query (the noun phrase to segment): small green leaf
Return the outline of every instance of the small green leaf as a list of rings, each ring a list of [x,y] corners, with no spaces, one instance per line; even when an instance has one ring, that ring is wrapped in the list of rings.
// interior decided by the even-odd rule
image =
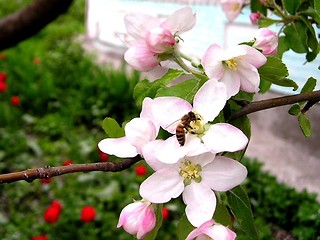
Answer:
[[[278,22],[278,20],[276,20],[268,18],[264,18],[260,19],[259,23],[259,27],[262,28],[266,28],[273,24],[279,23]]]
[[[117,138],[125,136],[124,129],[120,127],[120,126],[115,119],[107,117],[107,118],[104,119],[102,123],[102,127],[107,135],[111,138]]]
[[[214,213],[214,217],[213,217],[216,222],[225,226],[230,226],[231,224],[231,217],[229,212],[225,205],[221,202],[218,202],[216,206],[215,212]]]
[[[301,1],[299,0],[284,0],[284,5],[286,9],[290,14],[294,15],[299,7],[301,3]]]
[[[186,80],[182,82],[177,84],[170,87],[165,87],[159,88],[158,93],[157,91],[156,97],[165,96],[176,96],[184,99],[191,103],[192,103],[194,96],[200,87],[200,83],[198,80],[190,79],[191,80]]]
[[[186,214],[183,214],[178,224],[177,229],[177,235],[179,240],[185,240],[187,236],[188,236],[190,232],[194,230],[194,227],[191,225],[186,216]]]
[[[319,14],[320,16],[320,1],[315,0],[314,3],[314,8],[318,15]]]
[[[311,77],[310,77],[304,85],[301,90],[301,93],[312,92],[316,86],[317,82],[317,80],[315,78]]]
[[[292,105],[288,112],[290,115],[298,116],[301,112],[301,109],[299,104],[296,104]]]
[[[298,120],[300,127],[302,131],[305,136],[306,137],[310,137],[311,135],[311,124],[309,119],[303,114],[301,114],[300,116],[299,114]]]
[[[247,234],[249,238],[254,240],[259,239],[258,234],[258,233],[255,227],[253,214],[251,208],[250,201],[247,194],[244,189],[240,186],[237,187],[227,192],[228,202],[240,228],[241,229]]]
[[[267,15],[267,9],[264,5],[263,6],[259,0],[251,0],[250,3],[251,12],[259,12],[264,15]]]
[[[147,240],[152,240],[156,239],[157,235],[157,234],[159,230],[162,225],[163,218],[162,213],[163,204],[157,204],[156,207],[155,211],[156,215],[156,225],[152,231],[144,238],[142,239]]]
[[[289,50],[291,48],[289,48],[287,43],[286,40],[285,36],[281,36],[278,38],[278,42],[277,55],[279,59],[282,59],[283,53]]]
[[[260,94],[261,92],[262,94],[267,92],[270,88],[272,84],[272,83],[261,78],[260,81],[259,90]]]
[[[186,75],[185,71],[174,69],[169,69],[167,73],[163,76],[155,81],[151,82],[147,80],[146,79],[139,82],[137,84],[134,89],[133,96],[134,100],[135,100],[137,105],[141,107],[144,98],[147,97],[154,98],[159,88],[165,87],[167,84],[181,76]]]
[[[294,51],[298,53],[304,53],[308,52],[307,41],[307,29],[303,21],[299,20],[293,23],[292,23],[286,27],[283,31],[285,33],[286,41],[289,47]]]
[[[296,90],[298,89],[298,85],[292,80],[285,77],[288,76],[288,71],[286,66],[279,58],[275,57],[268,57],[267,59],[267,63],[258,69],[258,71],[262,80],[267,81],[280,86],[289,87],[293,87],[295,91]]]

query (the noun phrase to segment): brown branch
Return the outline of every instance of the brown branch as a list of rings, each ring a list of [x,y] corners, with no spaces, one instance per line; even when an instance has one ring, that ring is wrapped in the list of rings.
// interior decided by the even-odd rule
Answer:
[[[73,0],[35,0],[35,1],[23,9],[4,18],[0,20],[0,50],[2,50],[11,47],[28,38],[34,35],[42,29],[48,24],[54,20],[60,15],[67,11]]]
[[[31,182],[36,179],[47,179],[52,177],[71,173],[82,172],[100,171],[111,172],[118,172],[128,168],[142,159],[139,155],[137,157],[126,159],[120,162],[104,162],[85,164],[72,164],[67,166],[63,166],[53,167],[48,166],[41,168],[30,169],[23,171],[4,174],[0,174],[0,183],[9,183],[24,180],[28,182]]]
[[[230,117],[230,121],[249,114],[255,112],[265,110],[271,108],[287,105],[310,100],[318,102],[319,100],[320,102],[320,90],[317,91],[299,94],[288,96],[281,97],[264,100],[252,102],[247,105],[239,110],[235,111]]]

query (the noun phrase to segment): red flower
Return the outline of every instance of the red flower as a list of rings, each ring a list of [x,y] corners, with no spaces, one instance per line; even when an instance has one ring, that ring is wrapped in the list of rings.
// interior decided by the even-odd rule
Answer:
[[[0,72],[0,82],[5,82],[7,78],[7,74],[2,72]]]
[[[162,210],[163,220],[167,220],[169,217],[169,210],[167,208],[163,207]]]
[[[42,235],[40,236],[36,236],[32,237],[32,240],[48,240],[48,237],[46,235]]]
[[[137,165],[135,169],[136,174],[139,176],[146,176],[147,172],[147,168],[143,165]]]
[[[5,81],[0,81],[0,92],[5,92],[7,89],[7,85]]]
[[[68,159],[63,162],[63,166],[67,166],[72,164],[73,163],[72,160]]]
[[[48,184],[54,179],[50,178],[43,178],[39,180],[42,181],[40,182],[44,184]]]
[[[1,60],[5,60],[6,58],[7,57],[5,53],[0,53],[0,58]]]
[[[62,209],[58,209],[60,208],[53,206],[49,206],[51,207],[47,208],[43,216],[44,220],[48,223],[52,224],[58,221],[59,219],[60,214],[61,210]]]
[[[91,206],[86,206],[82,208],[81,215],[81,221],[87,223],[93,221],[95,219],[96,213],[95,209]]]
[[[62,209],[62,204],[57,200],[53,200],[50,205],[50,207],[55,208],[57,208],[59,211],[60,213]]]
[[[101,152],[100,153],[100,161],[103,162],[107,162],[109,158],[109,155],[105,153]]]
[[[20,98],[17,96],[12,96],[11,99],[11,104],[14,106],[18,106],[20,103]]]

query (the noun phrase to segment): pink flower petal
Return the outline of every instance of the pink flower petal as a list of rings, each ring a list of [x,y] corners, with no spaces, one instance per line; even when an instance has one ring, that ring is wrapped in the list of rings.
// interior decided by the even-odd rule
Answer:
[[[190,103],[183,99],[176,97],[159,97],[154,99],[153,108],[152,107],[153,114],[155,118],[158,122],[162,128],[171,133],[175,133],[176,128],[179,121],[182,117],[190,111],[192,110],[192,107]]]
[[[233,231],[226,227],[220,224],[215,224],[210,228],[209,228],[205,231],[206,235],[215,240],[235,240],[236,238],[236,233],[233,232]]]
[[[227,94],[225,84],[219,82],[213,79],[207,81],[198,91],[195,96],[194,99],[193,105],[195,110],[202,116],[205,123],[211,121],[215,120],[214,119],[219,113],[222,110],[226,103],[227,98]]]
[[[125,61],[135,69],[139,71],[145,72],[149,71],[158,66],[160,62],[157,57],[157,55],[150,51],[147,47],[143,47],[139,46],[140,47],[131,47],[125,52],[124,57]]]
[[[205,71],[208,77],[213,79],[218,80],[220,79],[224,72],[224,68],[222,63],[221,58],[223,52],[222,48],[218,45],[216,44],[212,44],[206,51],[203,57],[201,62],[205,69]]]
[[[165,20],[160,26],[169,30],[174,34],[179,34],[189,30],[192,29],[196,22],[196,16],[197,15],[193,14],[191,7],[185,7],[176,11]]]
[[[124,20],[127,31],[133,38],[137,39],[141,39],[143,42],[149,30],[160,25],[160,21],[158,18],[148,15],[141,13],[130,13],[125,16]]]
[[[154,140],[156,141],[152,141],[143,146],[142,150],[143,156],[148,165],[155,171],[159,170],[163,168],[166,168],[168,164],[166,164],[160,161],[156,158],[155,153],[160,146],[164,141],[165,140]]]
[[[156,203],[164,203],[169,201],[173,198],[177,198],[182,192],[184,188],[183,179],[179,174],[178,169],[172,168],[164,168],[154,173],[143,182],[140,186],[140,195],[145,199],[151,202]]]
[[[216,191],[220,191],[224,192],[229,190],[241,184],[247,175],[247,168],[237,161],[232,159],[220,156],[217,156],[212,162],[203,167],[202,175],[202,181],[208,185],[212,189]]]
[[[220,80],[222,82],[226,85],[227,93],[227,99],[228,99],[232,96],[236,95],[239,92],[241,83],[239,73],[233,70],[229,69],[225,69],[225,70],[224,74]]]
[[[255,67],[258,68],[265,64],[267,60],[267,58],[259,51],[254,48],[247,45],[241,45],[241,47],[245,49],[247,53],[244,56],[244,61],[249,63]]]
[[[251,93],[259,92],[260,76],[256,68],[250,64],[246,62],[240,62],[239,65],[238,73],[240,77],[240,87],[243,91]]]
[[[186,205],[186,214],[189,221],[192,225],[197,227],[204,223],[212,218],[216,207],[216,198],[214,192],[206,185],[202,181],[199,183],[192,183],[185,187],[183,194],[183,200]]]
[[[207,148],[213,150],[211,151],[217,153],[225,151],[233,152],[244,149],[248,143],[248,139],[241,130],[229,124],[225,123],[217,123],[219,124],[214,124],[210,126],[206,133],[202,138],[203,141]]]
[[[110,155],[114,155],[121,158],[133,157],[137,155],[138,153],[136,147],[135,147],[130,143],[126,137],[121,137],[123,138],[107,138],[102,140],[98,143],[98,147],[101,151]]]

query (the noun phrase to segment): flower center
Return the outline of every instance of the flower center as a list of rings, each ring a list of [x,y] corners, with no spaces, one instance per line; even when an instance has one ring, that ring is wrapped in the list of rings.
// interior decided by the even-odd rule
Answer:
[[[225,60],[224,62],[228,68],[232,69],[233,70],[237,70],[237,62],[235,58],[231,58],[233,59]]]
[[[237,11],[239,10],[240,6],[239,2],[238,4],[234,4],[232,7],[232,11],[236,12]]]
[[[180,170],[180,175],[184,178],[184,182],[185,186],[189,185],[192,181],[193,180],[198,183],[201,182],[201,177],[200,173],[202,169],[200,165],[198,164],[191,163],[191,161],[187,160],[186,161],[181,163]]]

